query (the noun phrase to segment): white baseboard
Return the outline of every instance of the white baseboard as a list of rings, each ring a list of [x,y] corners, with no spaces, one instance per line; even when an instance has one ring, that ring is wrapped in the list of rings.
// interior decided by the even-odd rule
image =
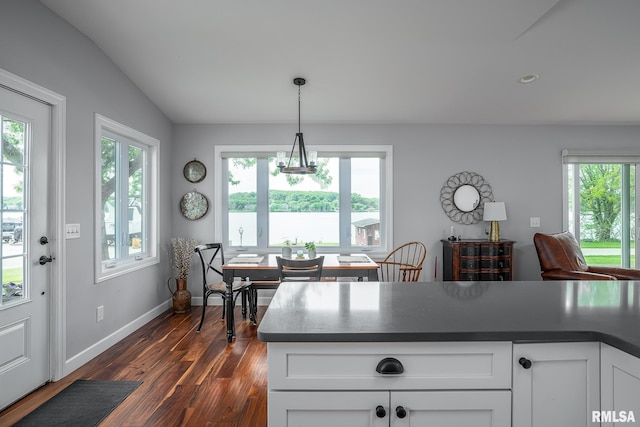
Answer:
[[[68,375],[88,362],[138,329],[164,312],[172,306],[172,300],[167,300],[166,302],[159,305],[113,333],[65,361],[64,368],[63,377]],[[271,300],[272,296],[259,296],[258,301],[258,306],[268,306]],[[211,296],[208,300],[208,306],[218,305],[222,305],[222,298],[215,296]],[[192,300],[192,306],[202,305],[203,297],[194,297]],[[241,301],[237,301],[238,306]]]
[[[100,354],[164,312],[171,307],[172,301],[169,300],[157,306],[103,339],[65,361],[63,376],[66,376],[82,366]]]

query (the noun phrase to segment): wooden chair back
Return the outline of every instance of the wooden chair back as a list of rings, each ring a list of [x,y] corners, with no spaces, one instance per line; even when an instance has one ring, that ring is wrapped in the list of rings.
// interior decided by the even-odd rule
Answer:
[[[278,266],[280,278],[281,281],[292,281],[307,280],[320,281],[321,278],[324,256],[317,257],[312,259],[304,259],[300,260],[284,258],[277,256],[276,258]]]
[[[420,277],[424,261],[426,257],[426,248],[424,244],[420,242],[415,241],[406,243],[396,248],[386,257],[384,261],[378,262],[380,272],[379,276],[381,281],[394,282],[417,282]]]

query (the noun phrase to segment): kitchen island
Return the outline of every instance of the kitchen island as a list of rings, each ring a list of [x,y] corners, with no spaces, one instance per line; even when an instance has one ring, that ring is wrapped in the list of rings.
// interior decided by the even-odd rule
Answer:
[[[621,399],[622,408],[607,400],[613,389],[601,391],[601,387],[625,387],[618,397],[640,390],[640,343],[640,282],[550,282],[503,282],[380,283],[376,282],[286,283],[280,286],[259,326],[258,338],[268,343],[269,365],[269,425],[365,425],[406,426],[452,419],[470,419],[453,425],[529,425],[526,420],[546,414],[549,425],[590,425],[593,411],[636,411],[640,418],[638,398]],[[619,369],[610,365],[612,359],[628,361],[630,377],[619,382]],[[549,406],[569,395],[579,395],[556,407],[535,407],[546,399]]]

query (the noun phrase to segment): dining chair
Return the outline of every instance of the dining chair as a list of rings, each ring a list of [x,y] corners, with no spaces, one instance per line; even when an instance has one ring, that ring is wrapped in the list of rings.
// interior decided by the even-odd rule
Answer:
[[[323,264],[324,260],[324,256],[320,256],[312,259],[288,259],[277,256],[276,258],[281,282],[286,281],[320,281],[321,279]]]
[[[421,274],[423,264],[426,257],[426,247],[422,242],[412,241],[404,244],[398,247],[388,254],[384,261],[376,261],[379,266],[380,272],[380,281],[391,282],[417,282]]]
[[[196,246],[195,251],[199,257],[202,267],[203,293],[203,305],[200,323],[195,332],[200,332],[204,320],[208,297],[215,294],[220,296],[223,302],[222,319],[224,319],[226,310],[227,300],[227,286],[223,279],[223,274],[218,265],[222,266],[224,262],[223,248],[221,243],[209,243]],[[246,297],[249,302],[250,317],[253,321],[254,316],[253,309],[254,305],[252,300],[251,281],[234,281],[232,287],[232,296],[234,305],[239,295],[244,294],[242,301],[243,305],[243,317],[245,316],[246,310],[244,306]]]

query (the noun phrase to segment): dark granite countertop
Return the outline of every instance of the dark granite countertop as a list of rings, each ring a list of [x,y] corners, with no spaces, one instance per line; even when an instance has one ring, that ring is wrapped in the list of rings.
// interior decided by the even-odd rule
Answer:
[[[516,281],[510,282],[449,282],[415,283],[341,282],[287,283],[281,284],[258,328],[258,338],[267,342],[386,342],[419,341],[496,341],[537,342],[602,341],[640,358],[640,281],[601,282],[597,281]]]

